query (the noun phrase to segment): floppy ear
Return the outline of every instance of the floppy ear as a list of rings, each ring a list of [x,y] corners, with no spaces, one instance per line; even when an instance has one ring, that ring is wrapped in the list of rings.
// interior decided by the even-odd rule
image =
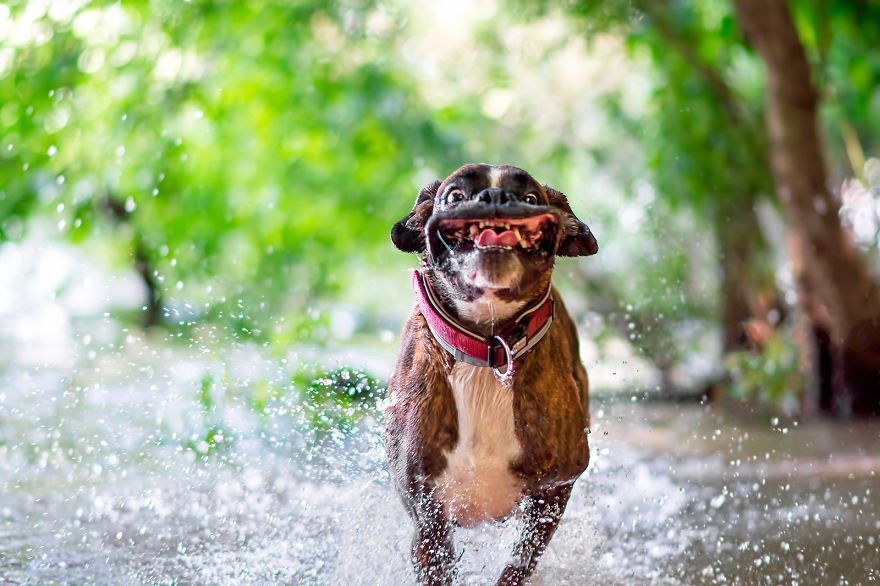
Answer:
[[[423,187],[420,191],[410,213],[395,224],[391,231],[391,239],[394,245],[401,251],[415,253],[422,253],[426,250],[424,231],[425,225],[433,210],[434,198],[442,181],[438,180]]]
[[[574,214],[564,194],[545,185],[550,204],[560,210],[563,220],[563,235],[556,253],[561,256],[588,256],[598,253],[598,243],[588,226],[579,220]]]

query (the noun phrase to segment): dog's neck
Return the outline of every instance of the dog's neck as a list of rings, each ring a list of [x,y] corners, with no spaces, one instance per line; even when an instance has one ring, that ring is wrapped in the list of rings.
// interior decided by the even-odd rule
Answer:
[[[485,291],[481,296],[471,300],[456,299],[452,301],[456,315],[462,322],[485,335],[490,335],[497,330],[503,324],[519,312],[527,304],[527,300],[506,300],[499,298],[494,291]]]
[[[507,290],[502,293],[488,289],[479,290],[474,294],[467,296],[457,296],[447,290],[430,269],[423,266],[426,283],[437,294],[436,298],[444,310],[470,329],[485,336],[490,336],[501,330],[527,306],[538,303],[546,296],[546,292],[550,285],[550,274],[521,296],[513,295]]]

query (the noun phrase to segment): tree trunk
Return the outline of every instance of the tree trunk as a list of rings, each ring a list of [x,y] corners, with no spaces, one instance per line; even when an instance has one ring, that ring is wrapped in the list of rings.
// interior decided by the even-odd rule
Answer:
[[[147,301],[141,324],[146,328],[154,327],[159,325],[161,321],[161,315],[163,302],[161,292],[161,288],[154,271],[147,249],[139,235],[137,236],[135,246],[135,267],[143,283],[147,290]]]
[[[776,287],[772,275],[772,269],[766,265],[766,243],[759,229],[753,203],[754,197],[743,196],[731,199],[714,212],[715,235],[719,246],[721,277],[721,312],[723,331],[723,349],[725,353],[746,350],[763,341],[751,339],[747,332],[747,324],[757,323],[776,326],[781,318]],[[771,315],[775,309],[778,315]]]
[[[160,324],[163,303],[160,285],[156,277],[150,256],[141,236],[136,232],[134,236],[134,242],[133,259],[135,268],[143,283],[147,293],[147,297],[141,324],[146,328],[151,328]],[[108,193],[101,201],[104,208],[114,220],[121,223],[128,222],[131,214],[126,210],[124,203],[118,198]]]
[[[840,223],[835,200],[830,192],[817,121],[818,93],[813,83],[807,58],[785,0],[734,0],[739,21],[748,39],[763,59],[767,69],[767,124],[771,146],[771,166],[788,225],[790,249],[797,283],[799,306],[812,323],[828,331],[837,359],[833,376],[835,400],[831,402],[842,412],[847,412],[846,404],[859,411],[871,412],[880,395],[880,356],[870,353],[880,341],[880,294],[867,266]],[[856,343],[849,339],[854,333],[859,335]]]

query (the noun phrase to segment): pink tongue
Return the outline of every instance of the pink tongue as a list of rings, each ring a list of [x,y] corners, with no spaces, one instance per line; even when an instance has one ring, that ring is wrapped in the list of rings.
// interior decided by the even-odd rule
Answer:
[[[480,232],[475,241],[477,247],[498,246],[513,247],[518,243],[518,239],[515,233],[511,230],[507,230],[498,235],[493,229],[487,228]]]

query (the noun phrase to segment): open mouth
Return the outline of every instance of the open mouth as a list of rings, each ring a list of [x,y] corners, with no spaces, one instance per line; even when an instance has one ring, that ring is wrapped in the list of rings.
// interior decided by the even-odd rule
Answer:
[[[437,225],[438,232],[449,247],[457,244],[472,243],[476,248],[485,249],[491,248],[533,250],[555,233],[558,219],[552,214],[546,213],[531,217],[512,219],[464,219],[450,218],[440,220]]]

